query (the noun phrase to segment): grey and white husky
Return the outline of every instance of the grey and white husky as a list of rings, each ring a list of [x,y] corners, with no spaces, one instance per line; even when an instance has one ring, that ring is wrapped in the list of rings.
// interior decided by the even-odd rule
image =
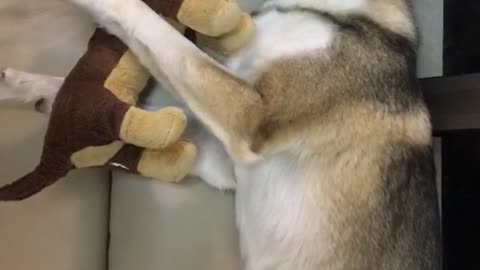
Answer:
[[[410,4],[407,0],[267,0],[253,13],[257,27],[256,36],[249,46],[220,64],[198,49],[139,0],[69,0],[89,12],[105,28],[125,41],[158,80],[168,86],[213,136],[198,136],[196,141],[202,153],[194,171],[211,184],[222,189],[236,188],[236,215],[242,253],[246,270],[413,270],[440,269],[439,221],[432,154],[430,119],[415,77],[416,30]],[[31,81],[29,88],[19,94],[41,98],[57,90],[60,79],[5,69],[4,78],[15,89],[15,81]],[[219,144],[226,151],[219,151]]]

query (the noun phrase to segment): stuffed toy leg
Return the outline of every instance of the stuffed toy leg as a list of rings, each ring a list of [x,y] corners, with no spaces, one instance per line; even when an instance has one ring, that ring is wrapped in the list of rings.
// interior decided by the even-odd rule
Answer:
[[[20,200],[30,197],[65,176],[70,170],[90,167],[109,166],[118,167],[128,171],[164,181],[178,181],[189,173],[194,163],[196,155],[196,146],[180,138],[186,125],[186,118],[182,111],[176,108],[167,108],[154,112],[148,112],[135,107],[138,96],[149,80],[149,75],[125,45],[117,38],[97,29],[90,41],[87,51],[66,78],[54,102],[40,162],[35,170],[18,180],[0,189],[0,200]],[[146,4],[161,15],[178,20],[175,26],[181,31],[186,31],[188,36],[221,53],[231,53],[246,45],[252,36],[254,29],[250,17],[242,13],[235,2],[222,0],[145,0]]]
[[[250,16],[241,10],[237,2],[233,0],[142,0],[152,9],[163,16],[174,19],[179,25],[180,29],[186,28],[187,33],[193,30],[193,39],[198,45],[222,54],[231,54],[246,46],[252,39],[255,29],[254,24]]]

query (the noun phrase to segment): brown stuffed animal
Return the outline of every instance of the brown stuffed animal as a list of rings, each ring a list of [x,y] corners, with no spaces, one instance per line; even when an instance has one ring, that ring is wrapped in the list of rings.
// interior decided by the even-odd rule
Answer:
[[[102,166],[119,167],[131,172],[165,181],[178,181],[188,174],[196,158],[196,146],[181,138],[186,125],[186,117],[179,108],[165,108],[155,112],[148,112],[135,107],[138,96],[147,84],[150,76],[124,44],[116,37],[97,28],[90,41],[87,51],[66,78],[54,101],[40,164],[30,173],[13,183],[0,188],[0,200],[5,201],[26,199],[62,178],[72,169]],[[231,53],[245,45],[250,39],[254,30],[250,17],[242,12],[235,2],[222,0],[144,0],[153,10],[166,17],[175,19],[181,24],[175,23],[178,30],[187,32],[192,39],[221,53]]]

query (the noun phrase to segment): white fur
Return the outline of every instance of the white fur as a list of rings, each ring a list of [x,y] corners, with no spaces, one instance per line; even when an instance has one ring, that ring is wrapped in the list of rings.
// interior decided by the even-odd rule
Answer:
[[[284,152],[249,165],[236,164],[235,173],[237,181],[236,200],[236,216],[241,242],[242,255],[246,261],[246,270],[253,270],[273,269],[277,270],[310,269],[311,257],[321,253],[325,248],[321,240],[321,232],[316,231],[315,216],[306,211],[305,195],[301,187],[303,177],[298,169],[299,165],[297,160]],[[229,71],[253,84],[262,72],[267,69],[270,63],[281,58],[292,58],[304,56],[313,50],[317,51],[326,50],[335,36],[336,26],[327,21],[320,21],[318,17],[302,13],[280,13],[273,11],[260,16],[256,19],[257,35],[251,45],[227,61]],[[305,250],[304,244],[311,241],[316,243]]]
[[[409,14],[407,14],[407,8],[404,3],[399,1],[393,5],[382,1],[360,0],[266,0],[265,7],[274,6],[288,7],[293,6],[297,6],[305,8],[312,8],[333,14],[354,14],[366,16],[393,31],[411,38],[415,38],[415,27]]]
[[[188,138],[196,144],[198,152],[198,158],[192,171],[192,175],[198,176],[212,186],[222,190],[234,190],[236,187],[236,183],[233,168],[233,164],[221,142],[215,137],[199,123],[195,119],[192,114],[189,118],[189,125],[186,134]]]
[[[316,259],[328,248],[326,241],[322,241],[322,227],[318,222],[318,211],[314,214],[309,210],[310,206],[303,187],[305,177],[299,169],[298,159],[282,152],[255,164],[244,166],[236,166],[237,185],[236,198],[236,217],[240,235],[242,255],[245,259],[247,264],[246,269],[251,270],[262,270],[266,269],[285,270],[297,269],[308,270],[313,269]]]
[[[278,6],[287,7],[294,6],[298,6],[308,8],[313,8],[321,10],[327,12],[337,14],[363,14],[368,12],[368,0],[265,0],[265,6],[268,7],[273,5]]]
[[[271,62],[281,58],[287,58],[298,57],[313,50],[324,49],[329,46],[335,34],[336,26],[327,21],[319,23],[319,17],[311,14],[297,13],[287,13],[285,14],[272,11],[256,18],[257,34],[253,41],[249,46],[228,60],[226,64],[229,70],[238,77],[253,83],[261,71],[265,70]]]

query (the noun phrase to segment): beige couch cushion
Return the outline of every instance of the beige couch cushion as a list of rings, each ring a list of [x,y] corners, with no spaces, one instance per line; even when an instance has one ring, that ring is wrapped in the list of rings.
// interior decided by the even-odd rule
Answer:
[[[117,172],[114,178],[112,193],[112,200],[109,262],[110,270],[129,270],[133,269],[144,270],[241,270],[234,216],[233,194],[223,193],[212,189],[197,179],[191,179],[180,185],[164,184],[140,177]]]
[[[65,179],[28,200],[17,203],[0,203],[0,269],[11,270],[103,270],[106,266],[106,239],[108,223],[108,175],[105,171],[95,170],[83,170],[71,174]],[[93,28],[89,21],[77,15],[78,11],[68,7],[60,0],[1,0],[0,5],[0,64],[38,72],[65,75],[85,49],[87,39]],[[24,109],[19,109],[13,104],[0,103],[0,185],[4,185],[30,171],[38,162],[47,120],[41,115]],[[6,90],[0,87],[0,99]]]

